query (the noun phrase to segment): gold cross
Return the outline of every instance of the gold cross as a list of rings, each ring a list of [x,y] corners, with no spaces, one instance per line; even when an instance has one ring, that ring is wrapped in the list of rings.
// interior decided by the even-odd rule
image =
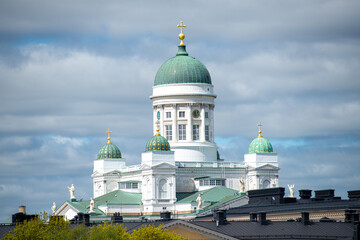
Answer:
[[[110,131],[109,127],[108,130],[105,132],[108,133],[108,140],[107,144],[112,144],[110,140],[110,133],[112,133],[112,131]]]
[[[159,136],[160,135],[159,130],[159,125],[160,123],[158,119],[155,123],[156,123],[157,127],[156,131],[158,132],[154,135]]]
[[[259,120],[259,124],[257,125],[259,128],[258,134],[259,133],[258,137],[262,137],[261,132],[262,134],[261,127],[262,126],[263,126]]]
[[[183,27],[186,27],[186,25],[183,25],[183,21],[182,21],[179,23],[181,24],[176,26],[181,28],[181,33],[183,33]]]
[[[185,34],[183,32],[183,27],[186,27],[186,25],[183,25],[183,21],[180,21],[180,25],[178,25],[176,26],[181,28],[181,33],[179,34],[179,38],[181,41],[180,45],[184,45],[183,40],[185,38]]]

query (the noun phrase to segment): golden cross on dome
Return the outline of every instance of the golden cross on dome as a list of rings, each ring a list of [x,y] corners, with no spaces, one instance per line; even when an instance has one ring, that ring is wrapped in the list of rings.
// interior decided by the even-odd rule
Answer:
[[[258,137],[262,137],[261,132],[262,134],[261,127],[262,126],[263,126],[259,120],[259,124],[257,125],[259,128],[258,134],[259,133]]]
[[[111,138],[110,137],[110,133],[112,133],[112,131],[110,131],[109,127],[108,130],[105,132],[108,133],[108,140],[107,144],[112,144],[110,140]]]
[[[157,133],[154,135],[159,136],[160,136],[159,129],[159,125],[160,123],[158,119],[155,123],[156,123],[157,127],[157,130],[156,128]]]
[[[183,40],[185,38],[185,34],[183,32],[183,27],[186,27],[186,25],[183,25],[183,21],[180,21],[180,25],[178,25],[176,26],[181,28],[181,33],[179,34],[179,38],[181,41],[180,45],[184,45]]]

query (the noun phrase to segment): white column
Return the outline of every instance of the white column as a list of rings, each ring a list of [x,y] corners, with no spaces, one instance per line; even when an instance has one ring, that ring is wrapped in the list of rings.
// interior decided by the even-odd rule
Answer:
[[[155,106],[153,106],[153,137],[156,133],[156,127],[155,123],[157,119],[157,107]]]
[[[214,129],[214,105],[212,104],[210,105],[209,106],[209,120],[210,122],[209,127],[210,133],[209,140],[212,142],[214,142],[214,134],[215,136]]]
[[[173,140],[171,141],[176,142],[178,141],[178,137],[177,120],[177,106],[178,105],[174,104],[173,103],[172,108],[173,106],[172,113],[171,112],[173,120],[172,127],[172,132]]]
[[[192,140],[192,108],[191,104],[188,104],[188,108],[186,113],[188,121],[187,124],[186,136],[186,140],[187,142],[191,142]]]
[[[152,192],[151,196],[152,194],[151,199],[154,201],[155,200],[157,195],[156,192],[156,184],[155,177],[153,175],[149,175],[151,176],[151,182]]]
[[[205,142],[205,106],[203,103],[201,106],[201,111],[200,115],[201,121],[201,126],[199,132],[200,130],[200,140],[201,142]]]
[[[159,119],[160,123],[159,127],[160,129],[160,135],[163,136],[164,136],[165,132],[164,131],[165,126],[164,123],[164,113],[165,115],[164,109],[164,105],[161,105],[160,110],[160,121]]]

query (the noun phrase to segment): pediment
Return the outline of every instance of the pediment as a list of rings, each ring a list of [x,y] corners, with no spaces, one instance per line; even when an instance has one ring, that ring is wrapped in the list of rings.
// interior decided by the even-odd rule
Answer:
[[[141,170],[156,169],[168,169],[172,168],[171,169],[175,168],[175,166],[169,163],[159,163],[159,164],[151,166],[147,164],[143,164],[141,167]]]
[[[269,164],[264,164],[266,165],[263,165],[254,169],[258,170],[279,170],[279,168],[273,165]]]
[[[165,169],[171,168],[175,168],[175,166],[169,163],[161,163],[157,165],[155,165],[151,168],[167,168]]]
[[[114,170],[103,174],[105,176],[117,176],[121,175],[121,172],[118,170]]]
[[[77,214],[79,211],[67,202],[65,202],[56,210],[55,215],[58,216],[62,216],[66,215],[66,214],[70,209],[76,212]]]

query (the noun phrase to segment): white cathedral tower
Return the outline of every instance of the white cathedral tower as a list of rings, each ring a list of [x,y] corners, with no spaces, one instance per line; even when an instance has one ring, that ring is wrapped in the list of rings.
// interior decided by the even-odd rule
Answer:
[[[205,66],[198,60],[188,55],[183,40],[185,36],[183,33],[182,28],[187,26],[181,23],[178,27],[182,27],[179,36],[181,40],[176,56],[166,61],[159,69],[156,75],[153,88],[153,93],[150,98],[153,102],[153,121],[160,121],[160,134],[165,137],[169,142],[172,150],[175,151],[175,161],[187,161],[191,162],[208,161],[217,161],[217,147],[214,141],[214,100],[216,96],[213,91],[213,87],[210,75]],[[154,126],[154,134],[156,133]]]

